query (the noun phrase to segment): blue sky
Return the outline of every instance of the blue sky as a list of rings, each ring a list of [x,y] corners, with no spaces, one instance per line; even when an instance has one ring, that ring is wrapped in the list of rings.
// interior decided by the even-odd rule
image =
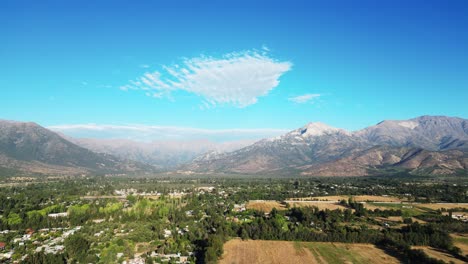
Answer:
[[[360,129],[386,119],[405,119],[427,114],[468,117],[468,1],[254,1],[163,1],[7,1],[0,1],[0,64],[1,118],[36,122],[45,126],[65,126],[93,125],[95,130],[117,126],[149,126],[169,128],[196,128],[202,131],[254,131],[263,135],[276,134],[315,121],[350,130]]]

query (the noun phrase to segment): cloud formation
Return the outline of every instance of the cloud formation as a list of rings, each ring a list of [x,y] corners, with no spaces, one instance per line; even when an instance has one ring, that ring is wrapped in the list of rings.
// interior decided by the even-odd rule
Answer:
[[[283,74],[291,69],[293,63],[286,61],[281,62],[270,57],[264,48],[261,52],[253,51],[249,51],[226,54],[219,58],[202,56],[183,60],[181,64],[177,64],[172,66],[163,66],[161,71],[148,72],[134,80],[129,81],[127,85],[121,86],[120,89],[125,91],[132,90],[139,90],[144,91],[146,95],[159,98],[166,96],[170,96],[173,91],[185,91],[203,97],[206,102],[213,106],[220,105],[231,105],[242,108],[256,103],[259,97],[266,95],[279,84],[279,79]]]
[[[288,100],[293,102],[296,103],[302,104],[304,103],[311,102],[315,99],[319,98],[322,95],[318,94],[305,94],[300,96],[292,97],[288,98]]]
[[[289,130],[283,129],[271,129],[267,128],[263,129],[205,129],[186,127],[158,126],[146,125],[139,124],[123,125],[94,124],[66,124],[62,125],[49,126],[48,128],[54,131],[62,133],[69,136],[81,138],[95,138],[118,139],[129,139],[139,141],[172,140],[203,139],[207,139],[215,141],[226,141],[246,139],[259,139],[277,136],[285,133]]]

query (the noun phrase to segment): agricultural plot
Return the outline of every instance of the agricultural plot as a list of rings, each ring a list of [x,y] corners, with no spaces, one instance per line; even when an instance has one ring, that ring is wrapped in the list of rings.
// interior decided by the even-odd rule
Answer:
[[[292,200],[297,200],[308,201],[312,200],[325,201],[333,201],[340,202],[338,201],[344,200],[348,201],[349,198],[353,198],[354,201],[359,202],[396,202],[398,203],[404,201],[404,200],[397,197],[391,196],[386,196],[364,195],[358,195],[354,196],[348,195],[337,195],[335,196],[324,196],[308,197],[289,199]]]
[[[396,210],[400,210],[403,212],[403,216],[405,217],[409,217],[416,216],[421,214],[425,211],[427,211],[427,209],[425,209],[414,206],[414,204],[400,203],[382,203],[384,202],[377,203],[373,203],[367,202],[369,203],[364,203],[364,207],[369,210],[376,210],[374,209],[387,210],[393,209]]]
[[[321,210],[329,209],[330,210],[334,210],[338,209],[340,210],[344,210],[347,208],[337,203],[339,202],[327,201],[285,201],[292,207],[317,207]]]
[[[457,209],[459,208],[468,209],[468,203],[422,203],[420,204],[414,204],[414,206],[419,208],[426,209],[434,210],[445,209],[449,210],[450,209]]]
[[[275,208],[278,210],[286,210],[286,207],[282,204],[276,201],[266,200],[252,200],[247,203],[246,208],[260,211],[268,213],[269,211],[270,213],[272,209]]]
[[[251,240],[243,241],[239,239],[234,239],[227,242],[224,246],[224,254],[219,262],[222,264],[237,264],[250,263],[254,264],[267,263],[282,263],[289,264],[304,263],[317,264],[354,263],[399,263],[399,261],[393,257],[388,255],[383,251],[370,244],[355,244],[335,243],[313,242],[272,241],[258,240]]]
[[[452,237],[454,242],[454,245],[460,248],[462,252],[462,255],[468,255],[468,234],[451,234]]]
[[[441,260],[447,263],[464,264],[465,262],[461,260],[456,258],[450,254],[446,252],[430,247],[426,246],[414,246],[413,249],[420,249],[424,251],[427,255],[433,258]]]

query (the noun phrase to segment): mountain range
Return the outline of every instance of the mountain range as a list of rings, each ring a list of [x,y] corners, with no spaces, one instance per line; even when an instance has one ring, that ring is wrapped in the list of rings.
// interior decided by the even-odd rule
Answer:
[[[252,140],[240,140],[220,143],[207,140],[165,141],[158,141],[146,142],[123,139],[105,139],[83,138],[73,138],[64,136],[70,141],[80,146],[91,150],[95,152],[113,155],[123,159],[129,159],[139,161],[151,165],[160,170],[171,170],[176,168],[180,165],[191,161],[195,158],[205,153],[214,151],[219,152],[228,152],[236,150],[256,142]]]
[[[460,118],[439,116],[423,116],[403,121],[391,120],[381,122],[376,125],[354,132],[350,132],[320,123],[310,123],[305,126],[278,137],[259,141],[252,145],[233,152],[214,155],[208,154],[198,158],[184,168],[189,171],[210,173],[217,172],[244,173],[299,173],[303,175],[332,176],[357,176],[396,173],[404,171],[415,174],[466,174],[468,166],[468,120]]]
[[[20,122],[0,120],[0,171],[11,174],[19,172],[29,174],[59,174],[63,175],[74,174],[101,173],[139,173],[153,171],[153,167],[143,163],[119,158],[108,154],[96,153],[88,149],[79,146],[67,140],[61,136],[32,122]]]
[[[249,141],[222,143],[216,143],[205,140],[178,142],[141,142],[119,139],[85,139],[73,138],[53,132],[34,123],[28,123],[0,120],[0,171],[11,173],[69,174],[112,173],[138,174],[172,170],[194,173],[290,174],[324,176],[347,176],[386,175],[404,172],[413,174],[436,175],[459,174],[468,176],[468,120],[454,117],[438,116],[422,116],[407,120],[387,120],[358,131],[351,132],[321,123],[311,123],[278,137],[259,140],[255,142]]]

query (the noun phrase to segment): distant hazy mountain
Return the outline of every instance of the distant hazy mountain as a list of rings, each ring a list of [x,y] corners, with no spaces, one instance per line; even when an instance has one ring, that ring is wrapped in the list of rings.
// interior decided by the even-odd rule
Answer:
[[[416,118],[407,120],[399,121],[390,120],[381,122],[377,125],[366,128],[355,133],[356,135],[364,138],[373,144],[384,145],[412,147],[416,147],[431,150],[441,150],[459,148],[468,148],[468,121],[465,119],[441,116],[423,116]]]
[[[467,158],[468,124],[466,119],[438,116],[424,116],[404,121],[384,121],[374,126],[355,132],[349,132],[319,123],[312,123],[276,138],[262,140],[252,145],[230,153],[200,156],[191,163],[183,168],[190,171],[207,172],[262,173],[295,171],[310,175],[348,176],[353,175],[368,175],[401,170],[416,173],[443,174],[466,173],[468,163]]]
[[[5,169],[30,173],[37,173],[70,174],[91,172],[108,173],[120,173],[142,171],[151,171],[153,167],[136,162],[125,160],[106,154],[98,154],[70,142],[57,134],[34,123],[28,123],[0,120],[0,168]]]
[[[229,142],[218,143],[205,140],[169,141],[163,141],[143,142],[121,139],[97,139],[69,138],[69,140],[78,145],[98,153],[104,153],[114,155],[118,157],[137,161],[152,165],[161,169],[171,169],[177,166],[191,161],[196,157],[207,152],[214,153],[220,153],[232,151],[253,144],[254,140],[244,140]]]

